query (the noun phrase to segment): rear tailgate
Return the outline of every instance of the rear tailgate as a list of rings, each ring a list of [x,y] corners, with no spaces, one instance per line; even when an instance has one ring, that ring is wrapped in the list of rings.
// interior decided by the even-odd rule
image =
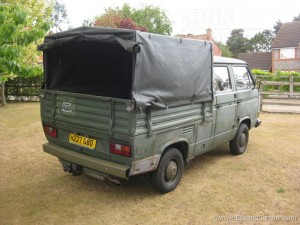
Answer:
[[[76,152],[82,153],[89,156],[93,156],[102,159],[107,159],[127,165],[130,163],[130,158],[119,156],[111,156],[109,148],[109,144],[111,140],[130,145],[130,137],[133,132],[131,125],[132,117],[130,110],[132,102],[129,100],[117,99],[81,94],[48,90],[42,90],[41,95],[41,114],[43,125],[47,125],[52,126],[58,129],[57,134],[57,138],[46,136],[49,142]],[[84,142],[76,139],[84,138]],[[91,146],[87,145],[92,142]]]

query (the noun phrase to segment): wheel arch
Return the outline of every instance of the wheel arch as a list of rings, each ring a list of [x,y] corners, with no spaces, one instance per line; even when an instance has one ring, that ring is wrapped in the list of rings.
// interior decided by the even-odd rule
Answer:
[[[174,148],[178,149],[181,153],[183,157],[183,160],[186,161],[187,159],[189,148],[189,146],[187,142],[181,141],[176,143],[175,143],[169,146],[168,148],[174,147]]]
[[[249,130],[250,130],[251,126],[251,120],[249,116],[245,116],[247,117],[240,118],[239,122],[239,126],[242,124],[246,124],[247,125]]]
[[[168,149],[173,147],[179,150],[181,153],[183,157],[184,161],[187,161],[189,149],[189,145],[188,140],[184,138],[182,138],[178,139],[169,141],[162,146],[159,150],[159,153],[161,157]]]

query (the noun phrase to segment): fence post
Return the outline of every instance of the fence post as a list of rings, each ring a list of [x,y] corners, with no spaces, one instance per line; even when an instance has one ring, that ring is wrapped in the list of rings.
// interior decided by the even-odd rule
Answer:
[[[262,112],[263,96],[261,93],[263,89],[263,84],[261,80],[260,84],[259,93],[260,91],[259,98],[260,96],[259,101],[260,107],[259,108],[260,112]]]
[[[290,91],[289,99],[290,98],[294,97],[293,96],[293,91],[294,93],[293,87],[294,86],[293,83],[294,78],[293,80],[294,76],[292,75],[291,74],[289,78],[291,79],[289,79],[290,85],[289,89]]]
[[[1,90],[0,94],[1,96],[1,100],[2,106],[5,106],[6,105],[5,92],[6,88],[5,90],[5,82],[4,81],[0,84],[1,86]]]

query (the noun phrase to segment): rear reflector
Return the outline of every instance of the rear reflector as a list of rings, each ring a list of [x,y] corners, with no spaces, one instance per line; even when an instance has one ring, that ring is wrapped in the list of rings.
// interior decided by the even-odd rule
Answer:
[[[110,151],[111,153],[127,157],[131,157],[131,150],[130,146],[119,144],[114,143],[110,143]]]
[[[46,135],[53,137],[57,137],[57,129],[46,125],[44,125],[44,131]]]

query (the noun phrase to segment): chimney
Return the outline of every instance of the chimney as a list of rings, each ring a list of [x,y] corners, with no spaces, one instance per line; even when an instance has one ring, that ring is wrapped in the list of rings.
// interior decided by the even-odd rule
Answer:
[[[212,37],[212,30],[213,29],[209,28],[206,30],[207,34],[207,39],[208,41],[212,41],[213,40]]]

